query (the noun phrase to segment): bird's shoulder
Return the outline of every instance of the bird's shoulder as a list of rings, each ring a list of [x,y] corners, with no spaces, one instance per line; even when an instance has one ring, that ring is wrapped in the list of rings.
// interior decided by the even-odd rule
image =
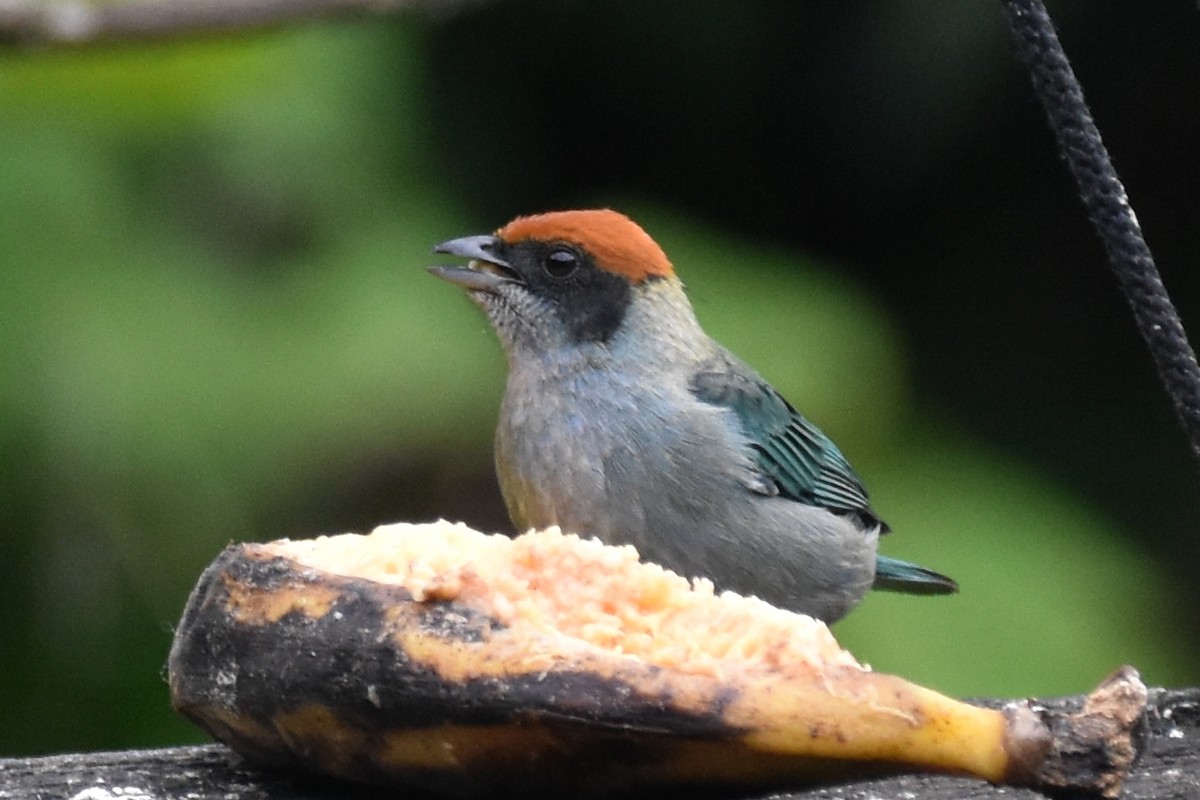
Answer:
[[[823,507],[835,513],[855,517],[864,527],[885,526],[870,507],[867,493],[856,473],[835,443],[795,409],[785,398],[750,367],[728,351],[720,350],[699,363],[689,382],[690,391],[702,402],[730,409],[740,423],[752,451],[752,459],[763,480],[762,485],[749,487],[764,494],[776,495],[804,504]]]

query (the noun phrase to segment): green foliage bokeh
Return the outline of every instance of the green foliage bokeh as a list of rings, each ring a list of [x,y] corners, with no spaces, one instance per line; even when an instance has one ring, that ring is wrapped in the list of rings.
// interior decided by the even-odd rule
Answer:
[[[427,21],[321,25],[249,37],[59,54],[3,54],[0,58],[0,485],[5,556],[0,562],[0,692],[7,710],[0,728],[0,755],[198,741],[203,736],[170,713],[162,671],[173,624],[200,569],[229,541],[312,532],[298,517],[350,525],[320,505],[320,486],[392,458],[486,472],[504,364],[484,321],[454,289],[425,275],[431,243],[503,223],[475,218],[444,187],[430,141],[423,51]],[[1172,590],[1109,520],[1039,474],[939,418],[937,403],[913,392],[904,335],[880,301],[827,265],[713,229],[649,200],[597,194],[594,203],[623,206],[657,237],[676,262],[709,331],[753,364],[845,446],[896,532],[883,549],[955,575],[965,588],[957,599],[871,598],[837,632],[863,660],[952,693],[1001,695],[1081,691],[1123,661],[1137,663],[1154,683],[1189,682],[1190,646],[1169,625]],[[375,522],[417,514],[400,496]],[[460,516],[450,494],[431,503],[446,518]]]

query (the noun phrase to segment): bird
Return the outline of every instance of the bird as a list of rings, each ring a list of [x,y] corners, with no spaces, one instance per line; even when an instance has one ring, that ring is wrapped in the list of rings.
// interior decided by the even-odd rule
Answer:
[[[866,489],[840,449],[757,372],[703,332],[674,267],[656,241],[625,214],[607,208],[557,211],[517,217],[492,233],[456,238],[434,246],[433,252],[468,259],[467,264],[430,266],[429,272],[464,289],[489,320],[506,356],[508,371],[494,442],[495,471],[509,515],[518,530],[553,527],[612,544],[634,544],[642,558],[690,578],[708,578],[717,590],[755,596],[774,605],[828,622],[843,618],[872,588],[918,594],[948,594],[959,589],[953,580],[929,569],[878,554],[878,538],[890,529],[870,506]]]

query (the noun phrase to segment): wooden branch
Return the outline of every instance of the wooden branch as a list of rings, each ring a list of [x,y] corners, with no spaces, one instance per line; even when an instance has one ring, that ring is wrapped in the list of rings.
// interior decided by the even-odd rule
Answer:
[[[67,800],[154,800],[185,797],[194,800],[377,800],[421,797],[414,793],[349,785],[308,776],[270,771],[251,765],[220,744],[152,750],[91,753],[0,760],[0,798],[40,797]],[[1152,690],[1142,755],[1125,787],[1124,800],[1194,800],[1200,796],[1200,689]],[[988,800],[1037,800],[1043,796],[1031,790],[994,787],[978,781],[953,777],[908,775],[772,795],[777,800]],[[1083,702],[1080,696],[1043,702],[1046,707],[1073,708]]]
[[[148,39],[266,27],[297,20],[340,15],[392,13],[405,10],[454,11],[479,0],[119,0],[112,2],[81,0],[0,0],[0,44],[35,44],[76,45],[95,42]]]

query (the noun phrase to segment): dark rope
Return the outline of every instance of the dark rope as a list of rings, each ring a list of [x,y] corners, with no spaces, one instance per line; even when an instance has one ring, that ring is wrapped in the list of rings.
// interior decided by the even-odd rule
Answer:
[[[1034,88],[1046,112],[1061,152],[1076,180],[1083,203],[1102,240],[1115,276],[1132,308],[1139,329],[1146,342],[1195,453],[1200,458],[1200,368],[1177,313],[1168,296],[1120,179],[1115,171],[1048,14],[1040,0],[1002,0],[1019,57],[1027,63]]]

